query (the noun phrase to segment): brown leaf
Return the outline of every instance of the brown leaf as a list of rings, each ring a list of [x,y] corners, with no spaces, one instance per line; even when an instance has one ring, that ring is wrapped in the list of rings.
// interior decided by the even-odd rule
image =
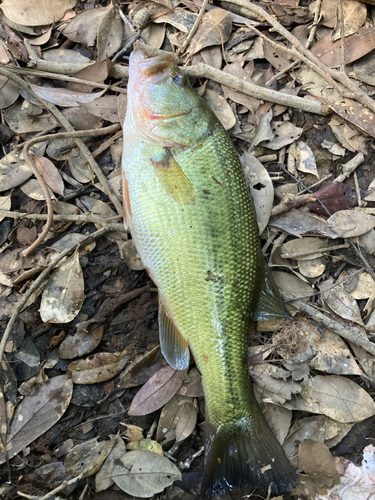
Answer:
[[[168,365],[162,368],[150,378],[142,388],[138,391],[131,404],[128,414],[131,415],[146,415],[155,411],[160,408],[170,400],[176,393],[182,384],[184,374],[187,372],[187,369],[178,371],[175,370]]]
[[[61,359],[69,359],[86,355],[93,351],[99,344],[103,336],[104,332],[104,325],[101,325],[93,331],[86,331],[78,330],[76,334],[60,340],[61,344],[59,348],[59,355]]]
[[[362,28],[356,33],[345,38],[345,63],[348,64],[358,59],[372,51],[375,46],[375,30],[374,26],[369,28]],[[331,40],[331,33],[323,37],[310,49],[313,54],[329,67],[332,68],[340,66],[341,62],[341,39],[333,42]]]
[[[84,80],[100,83],[104,83],[104,82],[108,76],[108,66],[106,61],[98,61],[88,66],[75,74],[74,77]],[[68,82],[67,88],[73,91],[78,92],[92,92],[96,85],[90,86],[78,83],[74,83]]]
[[[207,46],[217,45],[221,45],[228,40],[232,29],[232,20],[229,12],[220,9],[216,9],[207,13],[203,16],[203,20],[196,33],[192,38],[189,53],[194,54]]]
[[[8,19],[16,23],[28,26],[38,26],[52,24],[62,19],[66,11],[75,7],[77,0],[60,0],[57,2],[54,0],[45,0],[42,2],[39,0],[2,0],[1,8]]]
[[[346,238],[359,236],[368,232],[375,227],[375,217],[372,215],[350,210],[341,210],[330,217],[327,221],[329,229],[335,232],[339,238]]]
[[[99,471],[103,463],[116,443],[116,437],[108,441],[97,442],[97,438],[93,438],[74,447],[68,454],[64,462],[65,469],[71,476],[78,476],[82,473],[84,477],[90,476]]]
[[[106,10],[105,14],[100,20],[97,38],[98,60],[103,62],[107,57],[111,57],[120,48],[123,34],[123,23],[116,7],[111,2],[111,9]]]
[[[35,162],[38,170],[41,175],[48,186],[55,192],[64,197],[64,184],[61,176],[59,172],[55,166],[52,161],[45,157],[40,157],[32,156]]]
[[[194,431],[197,420],[197,408],[193,404],[188,401],[184,401],[180,403],[179,408],[177,412],[176,418],[178,418],[178,422],[176,428],[176,442],[182,441],[191,435],[192,432]]]
[[[335,461],[326,445],[323,443],[309,439],[305,439],[299,446],[298,454],[299,462],[305,473],[313,479],[315,484],[318,488],[322,488],[325,486],[331,487],[340,483],[339,475],[336,469]]]
[[[313,193],[317,199],[323,202],[324,207],[317,201],[308,203],[307,205],[310,211],[319,214],[329,216],[341,210],[344,210],[356,206],[358,201],[356,191],[348,185],[338,182],[334,182]]]
[[[116,123],[120,122],[117,110],[118,104],[118,96],[111,95],[109,96],[104,96],[94,100],[88,103],[82,103],[81,106],[90,113],[105,120],[109,121],[112,123]]]
[[[9,459],[18,453],[54,425],[62,416],[70,403],[73,387],[72,379],[67,375],[61,375],[51,379],[46,383],[40,386],[36,393],[31,396],[26,396],[17,408],[10,427],[7,447]],[[0,463],[4,463],[5,459],[4,455],[0,452]]]
[[[127,362],[127,358],[124,353],[111,353],[103,352],[92,355],[85,359],[81,359],[73,362],[68,365],[68,369],[72,372],[73,382],[77,384],[93,384],[109,380],[117,375],[124,367]]]
[[[105,89],[99,92],[93,93],[80,93],[63,88],[43,87],[38,86],[31,83],[30,85],[35,93],[36,94],[43,99],[53,104],[64,107],[69,107],[78,106],[84,103],[88,103],[102,96],[106,90]]]

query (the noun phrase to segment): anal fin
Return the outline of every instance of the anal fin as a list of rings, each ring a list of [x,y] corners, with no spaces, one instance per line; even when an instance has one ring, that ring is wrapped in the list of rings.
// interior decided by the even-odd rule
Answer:
[[[183,336],[176,326],[168,312],[162,300],[159,300],[159,334],[161,349],[163,355],[170,366],[176,370],[182,370],[188,368],[189,364],[190,354],[187,338]]]
[[[267,320],[278,318],[294,319],[288,311],[284,304],[277,286],[272,275],[271,271],[263,257],[264,256],[260,256],[261,261],[259,265],[262,269],[262,274],[260,278],[261,285],[259,293],[259,298],[257,306],[252,317],[254,321]]]
[[[150,158],[151,163],[155,169],[158,178],[166,191],[172,196],[174,200],[182,204],[195,204],[195,192],[191,183],[173,156],[169,149],[164,149],[161,155]]]

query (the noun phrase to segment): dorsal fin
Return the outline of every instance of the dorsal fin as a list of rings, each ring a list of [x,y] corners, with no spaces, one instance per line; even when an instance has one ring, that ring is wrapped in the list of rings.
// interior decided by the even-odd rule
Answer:
[[[163,355],[170,366],[176,370],[182,370],[188,368],[189,364],[190,354],[187,338],[183,336],[176,326],[168,312],[161,298],[159,300],[159,334],[161,349]]]
[[[267,320],[278,318],[294,319],[288,311],[282,300],[280,293],[269,268],[263,256],[261,255],[259,264],[262,271],[260,278],[261,285],[260,286],[258,303],[252,316],[254,321]]]
[[[180,166],[172,155],[169,149],[163,149],[162,154],[155,157],[150,158],[151,163],[155,169],[157,175],[165,190],[172,196],[174,200],[182,204],[194,204],[195,200],[195,193],[192,185]]]

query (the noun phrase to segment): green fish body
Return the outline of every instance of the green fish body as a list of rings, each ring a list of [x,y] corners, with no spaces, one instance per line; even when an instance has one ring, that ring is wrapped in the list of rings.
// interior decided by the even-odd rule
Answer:
[[[123,179],[124,217],[146,269],[159,290],[159,326],[161,349],[169,364],[177,370],[187,369],[191,352],[201,373],[206,403],[205,446],[205,469],[202,490],[203,495],[220,495],[240,485],[266,491],[271,482],[271,492],[276,495],[290,490],[297,483],[297,476],[276,439],[270,430],[252,392],[247,363],[247,327],[249,318],[287,316],[260,250],[258,229],[237,153],[222,126],[203,100],[193,91],[185,77],[178,74],[173,57],[156,57],[147,59],[139,52],[133,52],[130,61],[127,114],[124,126]]]

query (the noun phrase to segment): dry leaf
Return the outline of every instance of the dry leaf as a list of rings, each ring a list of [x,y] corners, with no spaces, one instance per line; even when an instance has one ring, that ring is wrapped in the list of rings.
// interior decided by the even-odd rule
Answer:
[[[178,421],[175,432],[176,434],[176,442],[182,441],[191,435],[195,428],[197,420],[197,408],[191,402],[187,401],[182,401],[179,406],[176,416],[178,419]]]
[[[116,462],[119,459],[126,453],[126,449],[124,441],[118,436],[114,445],[110,453],[107,457],[102,467],[96,475],[95,478],[95,486],[96,492],[99,492],[109,488],[115,483],[111,478],[113,474],[113,469]]]
[[[75,361],[69,364],[67,368],[72,372],[73,382],[76,384],[92,384],[106,381],[116,376],[123,369],[127,362],[128,358],[124,353],[109,353],[103,352],[94,354],[85,359]]]
[[[299,138],[303,132],[303,128],[296,127],[292,122],[288,121],[283,122],[273,121],[271,125],[274,135],[271,140],[267,140],[262,143],[263,146],[273,150],[278,150],[285,146],[290,144]]]
[[[38,0],[2,0],[1,8],[6,16],[8,18],[15,23],[28,26],[37,26],[53,24],[62,19],[66,11],[75,7],[77,0],[60,0],[57,2],[54,0],[45,0],[41,2]]]
[[[11,208],[11,194],[7,195],[9,196],[4,196],[0,197],[0,211],[3,210],[10,210]],[[0,214],[0,223],[5,217],[6,216],[1,216]]]
[[[232,28],[232,20],[229,12],[221,9],[215,9],[204,14],[202,21],[197,31],[191,41],[189,51],[192,55],[198,52],[203,48],[214,45],[223,45],[229,38]]]
[[[95,116],[99,117],[112,123],[116,123],[120,122],[117,109],[118,109],[118,96],[104,96],[87,103],[81,103],[81,107],[82,107]]]
[[[163,491],[165,487],[170,486],[174,481],[181,480],[181,474],[178,468],[165,457],[148,451],[134,450],[127,453],[117,460],[113,468],[111,479],[115,482],[117,486],[130,495],[144,498],[148,498]]]
[[[73,255],[66,260],[53,272],[44,289],[42,296],[40,311],[41,319],[46,323],[67,323],[73,320],[79,312],[82,306],[84,299],[84,281],[81,267],[79,261],[79,251],[77,250]]]
[[[317,488],[332,487],[340,482],[339,475],[336,469],[335,461],[326,445],[320,442],[314,441],[310,439],[306,439],[299,445],[298,456],[299,462],[306,475],[311,478],[314,484]]]
[[[48,186],[55,192],[64,197],[64,184],[61,176],[59,172],[55,166],[52,161],[45,157],[40,157],[32,156],[35,162],[38,170],[41,175]]]
[[[163,449],[159,443],[151,439],[139,439],[141,440],[131,441],[127,443],[126,448],[128,450],[142,450],[147,451],[158,454],[158,455],[163,456],[164,456],[164,454]]]
[[[302,141],[298,141],[297,143],[292,145],[289,149],[289,154],[293,149],[296,162],[295,165],[296,169],[302,172],[316,176],[319,179],[315,158],[313,153],[310,148],[306,143]]]
[[[14,456],[44,433],[56,423],[64,413],[70,402],[74,385],[68,375],[62,375],[52,378],[38,388],[37,392],[30,396],[26,396],[22,401],[17,408],[11,424],[8,439],[7,450],[9,459]],[[0,463],[4,463],[5,459],[4,455],[0,452]]]
[[[341,210],[330,217],[327,221],[329,229],[336,233],[335,238],[349,238],[362,235],[375,228],[375,217],[371,215],[355,211],[347,210]]]
[[[112,2],[106,7],[100,7],[93,9],[93,8],[81,11],[77,16],[73,18],[63,30],[63,34],[70,40],[80,43],[89,47],[94,47],[99,30],[100,24],[107,13],[113,9]]]
[[[0,76],[0,109],[8,108],[10,106],[16,101],[19,95],[19,89],[18,85],[14,82],[1,75]]]
[[[367,10],[366,5],[362,2],[355,0],[343,0],[342,5],[343,13],[344,38],[355,33],[362,27],[366,20],[367,14]],[[340,23],[336,19],[335,22],[336,26],[332,34],[332,42],[340,38]]]
[[[332,288],[334,281],[332,277],[318,284],[325,301],[333,312],[334,312],[340,317],[354,322],[364,326],[358,304],[354,298],[347,293],[344,287],[344,284],[340,284]],[[329,291],[325,292],[325,290],[331,288]]]
[[[268,224],[273,204],[274,195],[273,184],[267,171],[263,165],[252,155],[245,152],[240,159],[247,185],[250,190],[254,203],[259,230],[260,235],[264,230]]]
[[[109,58],[119,50],[123,36],[123,23],[117,8],[113,4],[108,4],[113,7],[110,9],[106,9],[105,14],[100,19],[97,38],[98,60],[103,62],[107,57]]]
[[[73,91],[64,88],[44,87],[37,86],[33,84],[29,84],[36,95],[37,95],[48,102],[59,106],[66,107],[73,107],[78,106],[81,104],[88,103],[102,96],[106,90],[105,89],[101,91],[94,93],[85,93]]]
[[[321,201],[323,205],[317,201],[307,203],[309,210],[315,213],[329,216],[339,211],[351,208],[357,205],[358,201],[356,191],[348,185],[338,182],[334,182],[313,193],[314,196]]]
[[[78,330],[75,335],[66,337],[62,342],[59,348],[59,355],[61,359],[71,359],[76,357],[80,357],[90,353],[98,346],[103,336],[104,332],[104,325],[101,325],[93,331]]]
[[[135,396],[132,402],[128,412],[129,415],[146,415],[155,411],[165,405],[176,393],[182,384],[183,378],[188,369],[176,371],[168,365],[167,365],[154,374],[138,392]]]
[[[354,382],[347,378],[333,375],[327,376],[321,376],[319,375],[312,378],[309,387],[301,389],[301,395],[306,402],[311,402],[316,405],[318,409],[318,413],[322,413],[339,422],[345,423],[358,422],[375,415],[375,403],[372,398],[367,392]]]
[[[293,209],[276,217],[271,217],[269,225],[280,229],[294,236],[300,237],[305,234],[316,234],[333,238],[337,238],[338,236],[336,232],[332,230],[325,219],[317,215],[305,212],[300,210]],[[355,212],[349,212],[353,214]]]
[[[232,110],[230,106],[224,97],[220,96],[217,92],[206,88],[203,97],[212,110],[220,121],[225,129],[228,130],[232,128],[236,124],[236,119]]]
[[[354,34],[345,38],[345,63],[348,64],[371,52],[375,46],[375,30],[373,26],[369,28],[361,28]],[[311,49],[312,54],[316,56],[322,62],[330,68],[340,67],[342,54],[341,53],[341,39],[331,42],[331,34],[328,34],[315,43]]]
[[[112,439],[108,441],[97,442],[97,438],[93,438],[74,447],[68,454],[64,462],[65,470],[72,476],[78,476],[82,474],[85,477],[96,474],[100,469],[103,463],[113,448],[116,442],[116,439]]]

